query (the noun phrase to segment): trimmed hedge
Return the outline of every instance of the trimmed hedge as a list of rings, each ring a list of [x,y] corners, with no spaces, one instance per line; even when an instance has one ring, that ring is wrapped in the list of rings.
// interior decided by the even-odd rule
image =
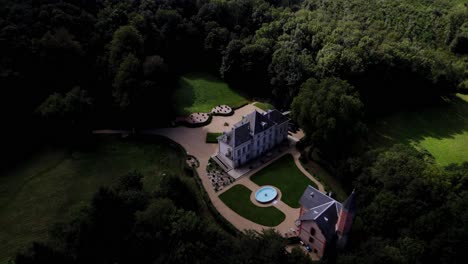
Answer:
[[[222,135],[224,133],[220,132],[207,132],[206,137],[205,143],[206,142],[207,143],[218,143],[217,138],[218,137]]]

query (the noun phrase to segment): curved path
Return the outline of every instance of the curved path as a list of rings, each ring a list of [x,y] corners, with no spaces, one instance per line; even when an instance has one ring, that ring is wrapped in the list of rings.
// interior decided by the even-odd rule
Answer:
[[[318,181],[307,171],[301,165],[299,159],[300,154],[293,144],[286,150],[261,166],[252,170],[232,184],[226,187],[218,193],[214,191],[206,171],[207,164],[210,156],[216,152],[217,148],[217,144],[205,144],[206,132],[221,132],[230,129],[233,124],[241,120],[242,116],[250,113],[255,110],[262,112],[264,111],[256,107],[252,103],[234,111],[234,115],[226,117],[224,116],[214,116],[212,122],[206,126],[197,128],[180,127],[156,129],[143,131],[144,134],[153,134],[165,136],[181,144],[186,149],[187,153],[197,157],[200,163],[197,172],[207,193],[216,209],[231,223],[240,230],[252,229],[258,231],[270,228],[251,221],[241,216],[224,204],[219,197],[220,194],[226,191],[235,185],[241,184],[253,191],[257,190],[260,187],[250,180],[250,176],[254,174],[285,154],[290,153],[294,158],[295,163],[301,172],[317,184],[320,191],[324,191],[323,185]],[[274,206],[283,212],[287,216],[280,225],[273,227],[283,234],[293,228],[296,220],[299,215],[299,208],[292,208],[278,199]],[[98,130],[93,132],[99,134],[128,133],[128,131],[112,130]],[[291,141],[296,143],[304,134],[300,131],[287,138]]]

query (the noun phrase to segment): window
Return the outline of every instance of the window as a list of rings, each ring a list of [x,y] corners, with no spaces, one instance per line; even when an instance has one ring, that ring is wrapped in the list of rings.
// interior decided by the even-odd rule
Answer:
[[[310,235],[313,236],[316,234],[316,230],[312,227],[310,230]]]
[[[314,238],[313,237],[309,237],[309,242],[312,243],[314,242]]]
[[[237,155],[240,156],[241,152],[240,148],[239,150],[238,148]]]

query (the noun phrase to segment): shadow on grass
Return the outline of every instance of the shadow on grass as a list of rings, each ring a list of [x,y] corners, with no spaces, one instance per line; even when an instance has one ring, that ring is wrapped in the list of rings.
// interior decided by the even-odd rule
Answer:
[[[461,135],[468,131],[468,96],[459,95],[444,98],[436,105],[432,107],[423,108],[416,111],[401,112],[387,117],[376,123],[374,129],[376,133],[372,135],[371,140],[379,145],[388,145],[397,143],[412,144],[419,144],[428,139],[432,140],[431,144],[433,144],[431,152],[434,156],[438,155],[432,150],[443,152],[449,151],[451,149],[445,149],[454,144],[463,146],[468,143],[465,136]],[[456,141],[451,144],[445,143],[446,147],[436,141],[448,140],[447,139]]]
[[[189,108],[194,105],[195,101],[195,92],[194,88],[186,78],[180,78],[178,82],[178,86],[177,90],[174,94],[173,102],[175,102],[176,106],[175,108],[176,110],[177,115],[188,115],[192,113],[188,112],[190,111],[184,110]]]

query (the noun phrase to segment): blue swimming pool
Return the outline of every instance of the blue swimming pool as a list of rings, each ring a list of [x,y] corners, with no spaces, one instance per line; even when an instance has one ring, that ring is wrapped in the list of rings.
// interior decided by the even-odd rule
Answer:
[[[261,203],[266,203],[270,202],[276,198],[278,194],[275,188],[271,186],[264,186],[262,187],[256,191],[255,196],[256,200]]]

